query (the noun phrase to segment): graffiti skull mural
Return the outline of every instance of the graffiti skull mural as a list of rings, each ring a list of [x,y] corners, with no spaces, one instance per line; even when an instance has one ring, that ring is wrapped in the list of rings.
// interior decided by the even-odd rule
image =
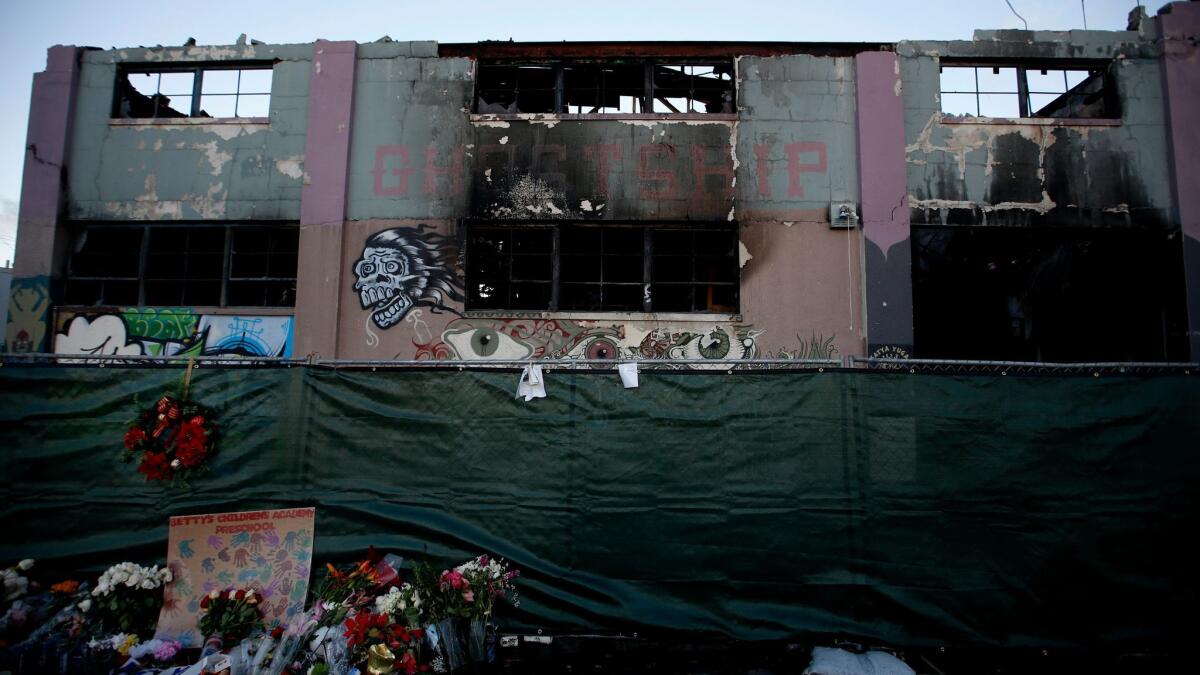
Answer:
[[[456,252],[451,238],[425,230],[426,226],[415,228],[392,228],[375,233],[366,240],[362,253],[354,268],[356,279],[353,289],[358,292],[361,305],[364,309],[372,309],[372,319],[378,327],[386,329],[400,322],[411,309],[417,306],[429,306],[435,312],[443,310],[459,313],[445,305],[446,299],[462,302],[464,298],[462,281],[453,270],[450,261]]]

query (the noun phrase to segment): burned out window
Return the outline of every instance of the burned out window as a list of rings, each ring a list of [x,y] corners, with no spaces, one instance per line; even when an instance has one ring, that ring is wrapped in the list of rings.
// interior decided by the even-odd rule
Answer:
[[[471,226],[467,240],[467,309],[478,310],[677,312],[734,313],[738,311],[739,278],[737,260],[737,229],[730,227],[675,227],[564,225],[480,226]]]
[[[113,116],[126,119],[203,118],[259,118],[268,116],[273,72],[271,64],[231,65],[159,69],[122,68],[118,74]]]
[[[1144,361],[1187,360],[1188,346],[1180,233],[1147,229],[928,226],[913,228],[913,291],[915,355],[921,358],[1061,362]]]
[[[534,113],[599,114],[625,114],[648,113],[683,114],[736,113],[733,65],[731,61],[713,62],[625,60],[597,61],[572,60],[531,63],[499,62],[483,62],[479,63],[476,93],[476,112],[490,114]]]
[[[1113,79],[1105,65],[1069,66],[959,63],[943,62],[940,71],[940,88],[941,109],[944,114],[1002,118],[1119,118]]]
[[[299,232],[296,226],[191,226],[169,225],[129,226],[104,224],[87,226],[76,231],[66,277],[64,304],[72,305],[225,306],[294,306]]]

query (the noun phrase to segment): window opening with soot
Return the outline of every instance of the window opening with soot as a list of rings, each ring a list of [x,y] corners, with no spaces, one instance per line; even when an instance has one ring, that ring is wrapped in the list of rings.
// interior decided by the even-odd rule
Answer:
[[[571,114],[691,114],[736,113],[733,61],[697,62],[686,60],[549,61],[529,63],[484,61],[478,65],[475,112],[485,114],[514,114],[518,113]]]
[[[736,227],[595,226],[591,225],[527,225],[515,226],[479,225],[468,228],[466,254],[467,310],[726,313],[739,312],[738,236]]]
[[[165,225],[131,226],[106,224],[85,226],[76,232],[68,264],[64,300],[67,305],[226,306],[289,307],[295,304],[299,227],[292,226],[187,226]]]

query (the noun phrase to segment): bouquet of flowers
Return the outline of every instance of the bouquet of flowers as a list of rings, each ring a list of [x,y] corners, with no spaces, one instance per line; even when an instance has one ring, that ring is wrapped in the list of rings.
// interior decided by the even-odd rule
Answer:
[[[521,573],[516,569],[510,569],[507,563],[502,559],[491,558],[485,554],[458,566],[454,570],[443,572],[440,583],[444,592],[458,592],[463,599],[466,610],[465,615],[473,618],[488,619],[493,613],[497,600],[504,599],[508,601],[514,606],[520,606],[514,581]]]
[[[367,672],[403,672],[408,675],[428,670],[428,666],[418,663],[417,654],[418,645],[424,634],[421,629],[409,629],[394,621],[386,614],[361,611],[345,621],[345,635],[353,663],[367,663]]]
[[[23,559],[15,566],[6,568],[2,571],[3,585],[2,599],[6,603],[11,602],[27,593],[29,586],[29,579],[23,574],[34,567],[35,561],[31,559]]]
[[[223,592],[214,590],[200,601],[202,616],[199,623],[200,632],[207,638],[218,635],[222,641],[231,644],[236,644],[264,626],[260,605],[262,598],[261,594],[253,589],[229,589]]]
[[[207,470],[207,462],[215,451],[216,426],[212,411],[203,405],[178,399],[164,394],[153,407],[142,412],[125,433],[123,458],[127,461],[141,459],[137,470],[145,475],[147,481],[158,480],[185,483],[190,476]]]
[[[324,626],[335,626],[344,621],[352,609],[366,607],[380,590],[395,580],[398,573],[390,560],[392,556],[386,558],[371,546],[365,559],[346,569],[340,569],[327,562],[325,577],[312,591],[316,606],[321,609],[320,624]]]
[[[413,585],[406,582],[398,586],[392,586],[387,593],[379,596],[375,600],[376,613],[386,615],[396,622],[403,621],[407,627],[412,628],[421,626],[422,608],[422,600],[420,591]]]
[[[128,650],[128,656],[142,663],[153,661],[164,664],[171,663],[182,648],[180,641],[152,639],[148,641],[136,644]]]
[[[173,579],[169,568],[159,569],[157,565],[149,568],[125,561],[111,567],[101,575],[92,594],[101,629],[139,635],[151,633],[155,627],[162,600],[161,586]]]

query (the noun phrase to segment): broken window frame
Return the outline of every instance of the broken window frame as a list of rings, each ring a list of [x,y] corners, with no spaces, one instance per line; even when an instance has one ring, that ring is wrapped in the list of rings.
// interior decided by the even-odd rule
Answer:
[[[1116,82],[1111,61],[1081,60],[1041,60],[1034,62],[1023,60],[987,60],[942,58],[939,63],[939,91],[940,107],[944,105],[944,95],[949,94],[974,94],[976,99],[976,117],[986,118],[990,116],[980,114],[983,106],[980,97],[984,95],[1016,96],[1018,105],[1018,119],[1076,120],[1119,119],[1121,115]],[[1030,104],[1030,96],[1038,94],[1058,94],[1060,98],[1084,85],[1096,75],[1102,76],[1103,114],[1092,116],[1056,116],[1035,114],[1047,106],[1034,110]],[[1016,71],[1016,92],[980,91],[978,73],[980,68],[990,68],[996,71],[1010,68]],[[1030,90],[1028,75],[1029,71],[1064,71],[1064,92],[1040,92]],[[970,91],[948,90],[943,87],[941,76],[945,68],[975,68],[975,89]],[[1088,71],[1090,76],[1071,87],[1066,79],[1066,71]],[[958,115],[941,109],[943,115],[952,117]],[[996,117],[992,119],[1016,119],[1003,117]]]
[[[591,222],[572,221],[560,223],[516,223],[501,221],[464,222],[464,274],[466,290],[465,309],[471,312],[532,312],[604,314],[613,313],[668,313],[706,315],[735,315],[740,313],[741,282],[738,252],[739,230],[738,223],[722,222],[698,224]],[[602,246],[593,253],[564,253],[563,234],[566,229],[599,230],[602,239],[607,231],[640,231],[640,279],[613,281],[604,278],[607,255]],[[549,253],[521,254],[510,250],[499,255],[481,250],[476,242],[482,231],[520,231],[550,231]],[[480,277],[481,258],[507,258],[504,276],[493,279],[506,288],[507,299],[499,305],[481,306],[476,298],[476,287],[492,279]],[[550,279],[527,279],[513,276],[513,256],[533,257],[543,255],[549,258]],[[550,296],[545,305],[516,306],[511,293],[513,284],[547,284]],[[599,257],[600,277],[594,280],[564,279],[564,268],[571,267],[572,258]],[[691,309],[682,309],[677,306],[654,306],[655,290],[665,287],[690,290]],[[569,286],[587,287],[598,286],[601,294],[600,307],[574,305],[564,298],[564,288]],[[725,254],[698,253],[694,236],[705,232],[730,237],[731,244]],[[690,280],[660,278],[659,261],[664,258],[689,259]],[[603,291],[606,286],[636,289],[639,301],[618,307],[604,307]],[[720,280],[697,280],[699,260],[727,265],[728,278]],[[671,235],[691,234],[689,252],[668,252],[659,238],[664,233]],[[732,304],[714,304],[712,288],[727,288],[732,297]],[[696,293],[707,291],[708,303],[700,303]]]
[[[235,119],[248,120],[263,119],[269,115],[271,92],[241,91],[241,71],[270,71],[272,76],[270,90],[273,86],[274,61],[229,61],[188,64],[121,64],[118,68],[113,95],[112,118],[117,119],[151,120],[158,121],[176,119]],[[157,114],[164,108],[178,112],[154,99],[162,94],[157,90],[161,88],[161,77],[165,74],[192,74],[192,90],[190,94],[182,94],[190,97],[189,113],[176,116]],[[129,80],[129,75],[159,74],[160,78],[155,94],[148,97],[154,113],[148,117],[128,114],[123,104],[127,101],[127,88],[143,96]],[[204,73],[219,71],[239,71],[237,91],[231,93],[223,92],[204,93]],[[234,116],[201,115],[205,96],[210,97],[234,97]],[[268,115],[238,116],[237,110],[242,98],[251,96],[267,98]]]
[[[598,59],[480,59],[476,64],[476,71],[473,110],[476,114],[501,114],[606,115],[624,116],[633,115],[681,116],[686,115],[735,115],[737,110],[736,64],[732,59],[674,58]],[[569,112],[572,105],[568,97],[565,73],[569,68],[591,66],[601,69],[605,66],[640,66],[643,72],[638,86],[639,94],[634,97],[635,109],[631,111]],[[728,100],[724,101],[721,109],[713,112],[690,110],[670,112],[654,112],[658,101],[669,107],[674,107],[656,95],[656,89],[660,89],[656,66],[710,67],[717,71],[728,71]],[[512,90],[513,106],[517,109],[500,112],[481,109],[483,92],[506,90],[485,86],[483,73],[486,68],[548,68],[553,70],[554,92],[553,110],[520,110],[520,85],[518,77]],[[604,85],[600,85],[600,100],[593,110],[604,109]],[[695,100],[696,88],[693,81],[688,92],[688,102]],[[688,73],[689,78],[700,77]]]
[[[191,306],[214,307],[294,307],[298,257],[299,228],[296,224],[257,223],[217,224],[197,222],[161,224],[89,223],[72,226],[72,247],[66,263],[64,298],[66,306]],[[137,275],[126,274],[82,273],[78,270],[81,256],[99,254],[82,251],[86,238],[95,232],[115,232],[137,232],[139,249],[136,254]],[[220,275],[190,277],[188,267],[189,255],[216,255],[216,251],[207,252],[189,250],[160,252],[153,250],[152,241],[156,232],[183,231],[190,238],[192,231],[221,231]],[[271,256],[295,259],[295,263],[284,265],[285,270],[290,269],[292,274],[235,274],[235,266],[250,256],[268,256],[266,271],[273,271]],[[189,283],[220,283],[219,302],[188,302]],[[163,277],[151,275],[151,255],[178,255],[179,276]],[[260,231],[268,236],[267,251],[237,251],[238,236]],[[180,294],[178,301],[159,302],[146,290],[156,282],[179,284]],[[111,283],[137,284],[136,302],[129,302],[130,297],[107,297],[103,288]],[[237,284],[249,289],[257,284],[263,301],[252,304],[230,302],[231,296],[240,293]],[[87,287],[94,284],[102,284],[99,298],[88,302],[80,302],[74,290],[79,286]],[[272,303],[273,289],[284,288],[283,294]],[[283,247],[275,246],[278,238],[284,238]]]

